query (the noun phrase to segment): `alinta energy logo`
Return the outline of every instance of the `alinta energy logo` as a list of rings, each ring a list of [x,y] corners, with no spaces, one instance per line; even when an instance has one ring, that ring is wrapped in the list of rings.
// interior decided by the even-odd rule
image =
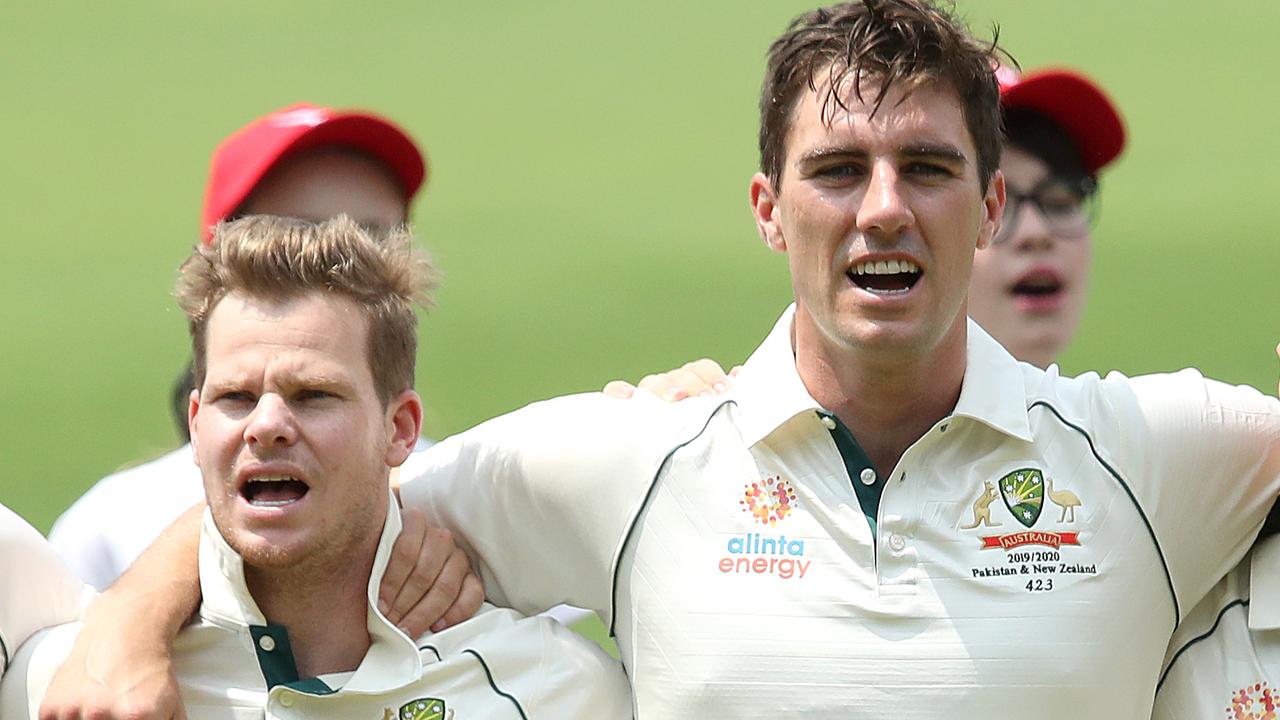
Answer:
[[[813,561],[805,559],[805,543],[803,539],[789,538],[785,534],[776,535],[749,532],[729,538],[727,542],[727,554],[718,561],[719,572],[731,574],[771,575],[784,580],[804,579]],[[794,489],[789,482],[775,474],[745,485],[739,503],[743,511],[750,515],[755,523],[772,528],[776,527],[790,517],[798,506]]]
[[[1277,700],[1268,684],[1264,682],[1254,684],[1238,690],[1232,695],[1231,703],[1226,709],[1226,717],[1230,720],[1277,720]]]

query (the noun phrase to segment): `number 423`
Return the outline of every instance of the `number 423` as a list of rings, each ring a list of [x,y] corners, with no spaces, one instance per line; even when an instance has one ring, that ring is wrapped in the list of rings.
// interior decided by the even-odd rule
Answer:
[[[1054,587],[1052,578],[1044,578],[1042,579],[1033,579],[1028,581],[1024,587],[1029,592],[1042,592],[1051,591]]]

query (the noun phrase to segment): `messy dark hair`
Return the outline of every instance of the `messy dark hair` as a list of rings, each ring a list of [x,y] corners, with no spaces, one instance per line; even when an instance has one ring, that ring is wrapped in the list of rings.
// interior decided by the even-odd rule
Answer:
[[[761,168],[779,192],[785,157],[785,142],[795,107],[804,91],[825,92],[823,115],[828,121],[836,107],[848,110],[846,95],[850,90],[859,103],[866,103],[862,94],[866,80],[879,85],[871,101],[873,112],[877,111],[891,89],[900,86],[909,92],[928,84],[951,89],[961,99],[965,121],[977,152],[977,169],[983,192],[999,163],[1001,139],[998,85],[993,70],[1004,53],[997,45],[998,29],[989,43],[978,42],[954,14],[954,8],[941,8],[923,0],[857,0],[811,11],[797,18],[770,47],[760,102],[760,136]]]

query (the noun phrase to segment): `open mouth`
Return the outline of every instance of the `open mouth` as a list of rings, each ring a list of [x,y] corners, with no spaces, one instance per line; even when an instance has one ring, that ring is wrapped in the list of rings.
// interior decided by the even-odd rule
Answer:
[[[904,294],[911,289],[921,276],[921,270],[914,262],[907,260],[893,259],[889,260],[869,260],[856,264],[846,274],[854,284],[861,289],[879,295],[889,295]]]
[[[301,500],[309,490],[308,486],[303,482],[290,476],[260,476],[251,478],[243,485],[240,492],[242,497],[251,505],[261,507],[277,507],[286,506]]]
[[[1063,284],[1060,278],[1055,273],[1048,271],[1034,271],[1021,277],[1010,291],[1016,296],[1034,298],[1040,298],[1055,295],[1061,292],[1063,288]]]

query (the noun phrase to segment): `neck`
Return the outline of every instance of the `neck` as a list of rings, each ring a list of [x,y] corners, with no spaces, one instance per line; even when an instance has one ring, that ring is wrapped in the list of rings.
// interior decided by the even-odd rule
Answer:
[[[367,590],[377,546],[376,535],[371,544],[335,563],[328,563],[322,568],[306,562],[283,568],[244,568],[248,588],[263,615],[269,622],[287,627],[300,679],[331,673],[353,671],[359,666],[371,644],[367,623],[368,602]],[[352,563],[351,558],[357,556],[361,559]]]
[[[952,412],[959,398],[966,365],[967,327],[963,316],[929,352],[912,354],[906,352],[878,355],[857,347],[839,346],[802,318],[798,308],[793,331],[793,343],[799,375],[810,395],[823,407],[834,413],[852,432],[873,463],[878,476],[888,477],[907,449],[939,421]]]

